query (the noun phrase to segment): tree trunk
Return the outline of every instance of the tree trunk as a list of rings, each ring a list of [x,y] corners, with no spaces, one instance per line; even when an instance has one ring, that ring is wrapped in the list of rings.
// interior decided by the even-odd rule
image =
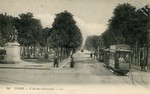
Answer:
[[[63,57],[62,58],[63,54],[62,56],[63,52],[63,48],[61,46],[61,53],[59,54],[61,54],[60,58],[60,62],[61,62]]]
[[[135,64],[138,65],[139,64],[138,61],[138,42],[136,40],[135,47]]]
[[[25,57],[25,45],[23,45],[23,60]]]
[[[42,47],[40,47],[40,53],[42,57]]]
[[[65,54],[66,56],[65,52],[65,48],[63,48],[63,59],[67,58],[66,57]]]
[[[64,58],[66,58],[66,48],[64,48]]]
[[[34,60],[35,58],[35,43],[34,45]]]
[[[33,53],[33,49],[31,44],[31,53],[30,51],[31,55],[31,57]]]
[[[66,59],[68,56],[68,48],[66,48]]]
[[[27,57],[30,58],[30,55],[29,46],[27,46]]]
[[[23,57],[23,47],[21,46],[20,51],[20,55],[22,59]]]
[[[145,66],[147,67],[148,66],[148,62],[149,52],[149,47],[146,47],[146,51],[145,62]]]

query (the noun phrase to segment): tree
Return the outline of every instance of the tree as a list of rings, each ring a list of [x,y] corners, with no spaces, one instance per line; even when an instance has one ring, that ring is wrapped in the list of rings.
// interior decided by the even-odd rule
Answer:
[[[55,39],[53,38],[57,44],[58,47],[62,47],[76,49],[82,45],[82,35],[79,28],[77,26],[72,14],[66,11],[56,14],[56,18],[54,19],[54,23],[52,24],[53,28],[53,32],[52,30],[51,35],[52,33],[54,37],[55,35]]]
[[[39,34],[42,29],[42,27],[40,21],[40,20],[33,18],[33,14],[29,12],[28,13],[24,14],[26,13],[19,14],[19,18],[16,18],[15,21],[15,25],[18,31],[18,41],[24,48],[24,46],[28,46],[28,48],[29,49],[29,45],[30,46],[32,46],[33,44],[34,48],[34,58],[35,56],[35,47],[36,43],[37,45],[39,44],[39,40],[41,40]],[[28,49],[28,55],[29,54],[29,50]]]
[[[0,39],[1,37],[0,42],[0,46],[4,46],[5,43],[10,41],[10,35],[14,30],[14,17],[10,16],[5,13],[5,16],[4,14],[0,14]]]
[[[60,58],[62,58],[62,56],[67,57],[71,54],[70,53],[71,49],[74,53],[75,51],[76,50],[81,47],[83,39],[82,40],[82,35],[79,28],[77,26],[72,14],[66,11],[63,12],[56,14],[56,16],[52,25],[53,26],[51,31],[49,34],[51,37],[48,38],[48,41],[51,42],[52,42],[53,39],[53,41],[52,45],[56,48],[57,48],[56,52],[58,55],[61,54]]]
[[[92,50],[94,48],[95,51],[100,44],[99,43],[99,36],[93,35],[94,36],[89,36],[86,38],[85,45],[87,49],[88,50]]]
[[[24,45],[29,45],[37,43],[39,35],[38,35],[42,28],[40,21],[34,18],[33,19],[33,14],[29,12],[25,14],[24,13],[20,14],[19,13],[19,18],[16,18],[16,27],[19,33],[18,37],[18,41],[21,45],[26,44]]]
[[[133,6],[127,3],[123,3],[125,4],[120,4],[115,8],[113,14],[115,15],[109,20],[109,24],[108,31],[110,32],[111,36],[113,36],[115,41],[116,42],[112,44],[118,44],[125,43],[131,45],[129,44],[135,43],[135,42],[137,39],[137,37],[135,37],[135,34],[137,34],[137,31],[135,29],[135,20],[136,22],[135,15],[135,9],[137,9]]]
[[[138,9],[136,12],[136,8],[133,6],[127,3],[123,3],[125,4],[120,4],[115,8],[113,14],[115,15],[109,20],[108,29],[102,35],[102,37],[104,41],[105,46],[109,46],[113,44],[119,44],[124,43],[129,45],[134,49],[132,49],[135,55],[135,60],[137,60],[138,56],[138,48],[143,46],[144,44],[146,47],[146,49],[148,49],[149,41],[148,43],[149,39],[148,30],[149,30],[148,25],[150,21],[149,18],[148,14],[146,14],[148,17],[145,16],[146,11],[147,12],[149,13],[149,8],[147,7],[145,12],[141,11],[141,9]],[[137,62],[139,61],[134,61]],[[148,57],[147,55],[146,57]],[[147,52],[148,54],[148,51]]]
[[[49,45],[47,43],[47,42],[49,35],[50,30],[51,32],[51,28],[45,27],[47,28],[43,28],[39,33],[39,37],[40,41],[39,39],[40,46],[44,47]]]
[[[140,37],[139,41],[140,45],[144,46],[146,51],[145,52],[145,57],[144,55],[146,62],[146,67],[148,64],[149,51],[150,45],[150,9],[148,5],[146,5],[142,8],[137,10],[137,15],[138,19],[137,26],[137,28],[138,26],[137,31],[142,32],[143,32]]]

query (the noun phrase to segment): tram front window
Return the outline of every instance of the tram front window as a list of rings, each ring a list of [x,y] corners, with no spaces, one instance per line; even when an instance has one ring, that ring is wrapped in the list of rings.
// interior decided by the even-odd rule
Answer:
[[[117,52],[116,55],[116,59],[118,62],[119,63],[130,63],[131,61],[131,57],[129,52]]]
[[[131,61],[131,57],[129,53],[126,53],[125,55],[125,59],[126,63],[130,63]]]

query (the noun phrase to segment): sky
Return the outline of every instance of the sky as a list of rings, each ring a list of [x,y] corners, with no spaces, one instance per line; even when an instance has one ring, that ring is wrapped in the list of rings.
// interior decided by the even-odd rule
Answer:
[[[51,26],[53,22],[55,17],[56,17],[55,14],[62,12],[66,10],[72,14],[73,14],[74,19],[77,23],[76,22],[77,25],[80,29],[84,39],[84,41],[86,37],[90,35],[99,35],[103,33],[107,28],[108,21],[113,15],[113,9],[119,4],[125,3],[129,3],[132,5],[138,7],[136,8],[140,8],[147,4],[150,4],[150,0],[0,0],[0,13],[5,13],[6,11],[8,15],[17,16],[18,16],[18,14],[30,12],[33,13],[34,17],[38,19],[40,19],[41,22],[43,27],[53,27]]]

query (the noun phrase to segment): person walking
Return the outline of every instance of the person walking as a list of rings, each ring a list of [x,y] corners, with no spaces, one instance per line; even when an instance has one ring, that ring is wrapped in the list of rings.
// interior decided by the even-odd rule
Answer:
[[[70,68],[74,68],[74,62],[73,57],[71,57]]]
[[[93,56],[93,54],[91,52],[90,55],[91,59]]]
[[[141,71],[144,71],[144,58],[141,58],[140,64],[141,68]]]
[[[147,71],[147,63],[146,58],[144,59],[143,70],[146,71]]]
[[[58,62],[58,58],[56,54],[54,57],[54,67],[58,67],[59,66]]]

